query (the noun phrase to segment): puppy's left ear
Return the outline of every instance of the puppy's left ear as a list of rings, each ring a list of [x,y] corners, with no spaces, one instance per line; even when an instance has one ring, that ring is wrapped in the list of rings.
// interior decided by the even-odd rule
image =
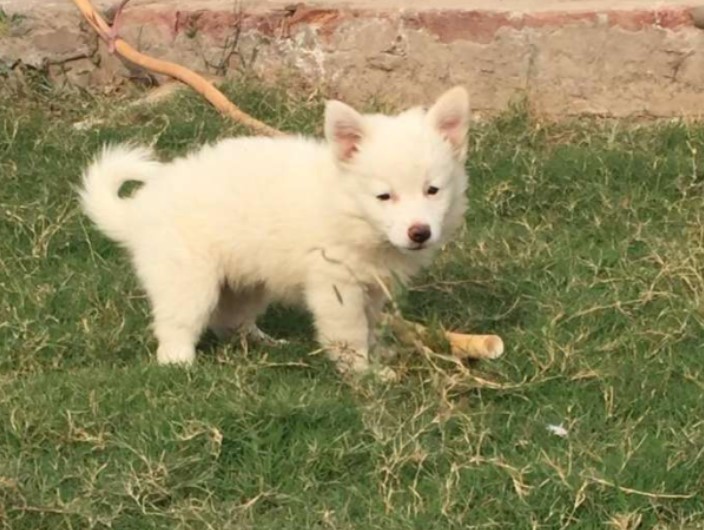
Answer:
[[[467,90],[461,86],[457,86],[442,94],[429,110],[427,116],[430,121],[431,126],[435,128],[445,140],[449,142],[458,160],[463,162],[466,158],[467,152],[467,138],[470,115],[469,96]]]

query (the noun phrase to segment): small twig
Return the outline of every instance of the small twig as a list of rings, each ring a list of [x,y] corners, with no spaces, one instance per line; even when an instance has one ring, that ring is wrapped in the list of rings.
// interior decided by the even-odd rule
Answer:
[[[592,476],[587,478],[592,481],[599,484],[617,489],[625,493],[642,496],[653,499],[686,499],[693,498],[697,493],[685,494],[677,494],[655,493],[648,492],[630,488],[619,486],[609,481]]]
[[[66,510],[58,508],[47,507],[25,506],[21,506],[17,507],[9,507],[8,511],[25,512],[44,513],[48,513],[60,515],[75,515],[79,514],[75,511]]]
[[[130,0],[121,0],[120,4],[119,4],[114,12],[111,25],[110,30],[107,36],[107,40],[108,48],[109,53],[114,54],[116,50],[115,49],[115,43],[119,35],[119,31],[121,24],[121,18],[123,10],[126,5]]]
[[[311,367],[311,365],[303,362],[297,362],[294,361],[290,362],[261,362],[257,365],[268,368],[279,368],[283,367],[288,368],[290,367],[309,368]]]

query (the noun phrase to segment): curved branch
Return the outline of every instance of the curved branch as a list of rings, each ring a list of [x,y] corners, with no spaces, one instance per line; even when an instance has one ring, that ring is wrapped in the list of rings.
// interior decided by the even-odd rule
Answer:
[[[222,113],[254,131],[255,133],[268,136],[280,136],[284,133],[260,121],[246,113],[234,104],[220,91],[200,75],[177,64],[153,58],[138,51],[114,33],[112,27],[97,13],[89,0],[73,0],[87,21],[103,40],[123,58],[145,69],[174,78],[189,86],[206,98],[212,105]],[[124,7],[127,1],[122,1],[120,8]]]

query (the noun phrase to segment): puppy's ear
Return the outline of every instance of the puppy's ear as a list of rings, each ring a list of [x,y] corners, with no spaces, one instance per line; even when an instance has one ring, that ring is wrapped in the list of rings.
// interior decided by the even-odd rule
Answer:
[[[427,116],[431,124],[451,145],[458,160],[464,161],[467,153],[467,138],[470,116],[469,95],[464,87],[457,86],[442,94],[429,110]]]
[[[343,162],[349,162],[358,150],[359,146],[365,135],[364,120],[363,116],[349,106],[339,101],[331,100],[326,103],[325,114],[325,137],[333,149],[338,159]]]

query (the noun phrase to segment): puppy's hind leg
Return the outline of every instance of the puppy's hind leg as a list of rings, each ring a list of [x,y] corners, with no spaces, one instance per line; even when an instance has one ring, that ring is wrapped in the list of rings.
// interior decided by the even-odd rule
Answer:
[[[228,285],[222,287],[217,306],[210,319],[209,327],[219,338],[224,339],[236,332],[242,333],[242,338],[269,345],[276,345],[285,344],[286,340],[277,340],[264,333],[256,324],[256,319],[265,312],[269,302],[265,287],[261,284],[250,287],[238,287],[234,288]]]
[[[219,280],[217,273],[211,265],[201,260],[190,259],[186,256],[170,256],[152,256],[137,263],[137,268],[151,302],[154,322],[154,332],[159,343],[157,351],[157,360],[159,364],[182,364],[189,365],[195,360],[195,347],[218,300]]]

